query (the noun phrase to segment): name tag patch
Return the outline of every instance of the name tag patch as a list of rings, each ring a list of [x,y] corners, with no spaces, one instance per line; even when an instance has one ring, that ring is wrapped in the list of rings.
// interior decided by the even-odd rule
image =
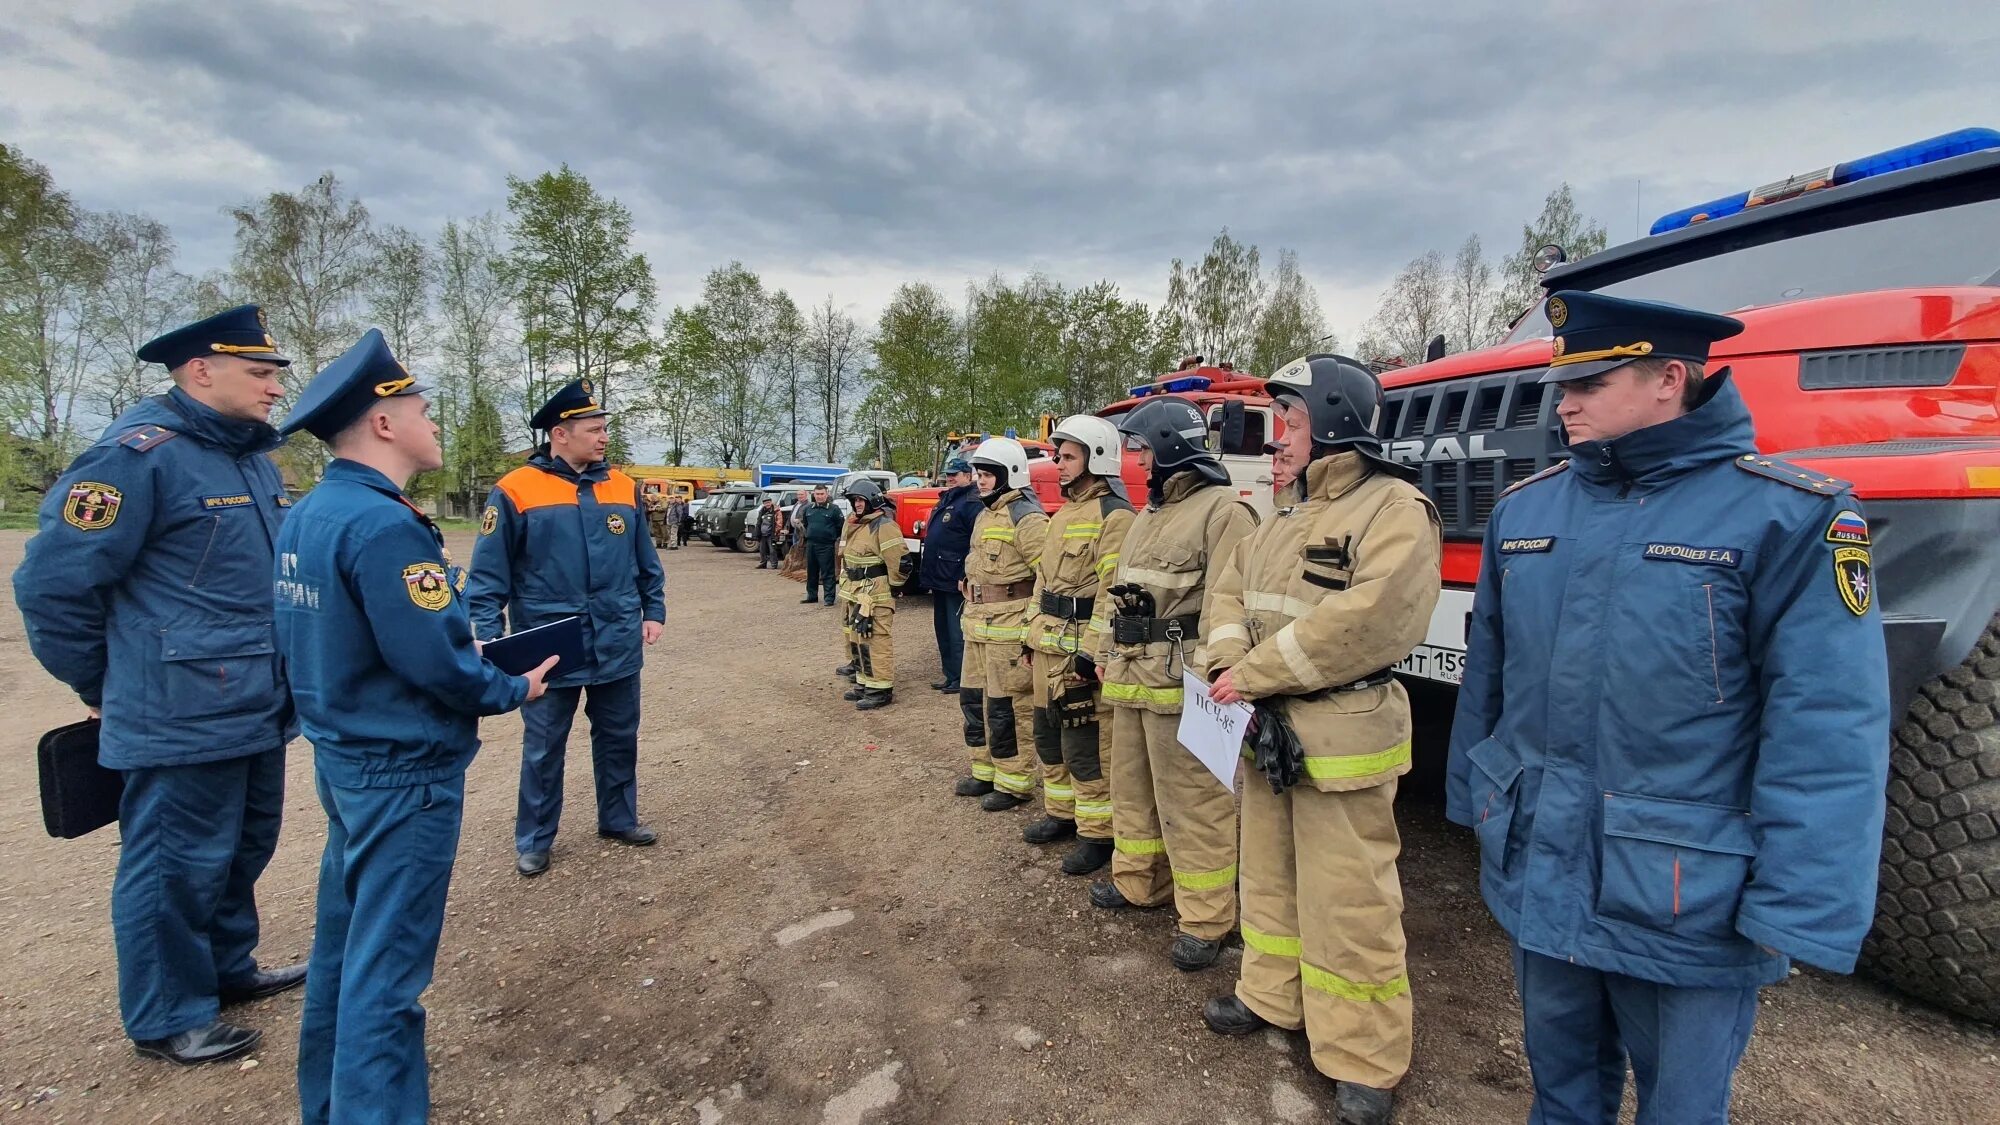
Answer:
[[[1852,510],[1843,510],[1834,517],[1825,534],[1825,540],[1831,544],[1861,547],[1872,546],[1867,524],[1861,514]]]
[[[215,510],[252,505],[253,501],[251,496],[246,493],[236,495],[207,495],[200,498],[201,507],[206,510]]]
[[[1550,551],[1555,541],[1555,536],[1541,537],[1503,539],[1498,547],[1501,554],[1529,553],[1541,553]]]
[[[1739,566],[1742,553],[1740,549],[1725,547],[1703,547],[1672,543],[1650,543],[1645,546],[1644,558],[1693,564],[1735,568]]]

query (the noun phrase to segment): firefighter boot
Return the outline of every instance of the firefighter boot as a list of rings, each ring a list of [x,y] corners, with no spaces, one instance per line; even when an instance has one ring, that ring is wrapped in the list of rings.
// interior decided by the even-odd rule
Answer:
[[[1113,842],[1110,838],[1088,837],[1079,839],[1060,865],[1065,874],[1080,876],[1089,874],[1103,868],[1109,861],[1113,851]]]
[[[1212,998],[1204,1004],[1203,1019],[1210,1030],[1218,1034],[1235,1036],[1246,1035],[1261,1028],[1271,1026],[1268,1021],[1251,1009],[1233,994]]]
[[[1339,1125],[1388,1125],[1393,1107],[1393,1092],[1346,1081],[1338,1081],[1336,1085],[1336,1119]]]
[[[857,685],[843,693],[842,698],[847,701],[852,702],[857,702],[862,699],[868,690]]]
[[[1213,940],[1203,939],[1181,931],[1176,936],[1170,948],[1170,959],[1175,967],[1184,972],[1194,972],[1203,970],[1213,965],[1220,955],[1223,943],[1220,939]]]
[[[891,705],[894,701],[893,689],[866,688],[862,689],[862,693],[855,705],[857,711],[867,711],[883,708]]]
[[[991,812],[1008,811],[1029,802],[1029,797],[1016,795],[1002,790],[996,789],[983,795],[980,803],[983,810]]]
[[[995,792],[992,783],[973,776],[969,776],[959,779],[954,788],[955,795],[962,797],[981,797]]]
[[[856,664],[851,661],[836,668],[835,673],[837,675],[851,679],[856,675],[858,670]]]
[[[1051,817],[1045,817],[1023,830],[1023,839],[1030,844],[1049,844],[1076,835],[1076,826],[1073,820]]]
[[[1119,890],[1113,880],[1095,880],[1090,887],[1089,899],[1093,907],[1108,910],[1119,910],[1130,909],[1149,910],[1165,904],[1164,902],[1153,906],[1142,906],[1129,901]]]

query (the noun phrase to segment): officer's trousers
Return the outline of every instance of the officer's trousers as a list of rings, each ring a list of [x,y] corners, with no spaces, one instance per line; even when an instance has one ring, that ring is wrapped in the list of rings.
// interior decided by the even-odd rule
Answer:
[[[301,1022],[298,1070],[302,1125],[406,1125],[420,1125],[429,1118],[428,1071],[424,1048],[425,1011],[417,1000],[432,979],[462,822],[463,774],[430,784],[373,788],[346,788],[329,785],[321,774],[317,789],[330,824],[320,870],[315,932]]]
[[[212,1023],[219,1015],[218,989],[245,981],[258,970],[252,952],[260,939],[254,885],[275,850],[283,810],[284,752],[281,748],[209,763],[127,770],[120,808],[121,847],[111,900],[121,1013],[127,1035],[136,1040],[162,1039]]]
[[[1180,715],[1116,706],[1109,757],[1115,851],[1112,860],[1112,880],[1125,899],[1140,906],[1160,905],[1172,897],[1183,932],[1209,941],[1222,938],[1237,926],[1236,883],[1238,868],[1237,818],[1234,796],[1177,739]]]
[[[1315,1067],[1328,1077],[1384,1089],[1396,1086],[1407,1072],[1411,1058],[1413,1010],[1405,964],[1402,894],[1395,867],[1400,841],[1393,810],[1396,781],[1346,792],[1320,792],[1304,782],[1276,795],[1260,775],[1245,770],[1242,798],[1241,907],[1245,953],[1235,995],[1259,1015],[1280,1027],[1306,1030]]]
[[[954,588],[931,590],[934,635],[938,648],[943,679],[949,684],[961,684],[964,643],[962,616],[966,602],[965,597]]]
[[[858,602],[843,602],[844,637],[848,662],[853,663],[857,671],[855,681],[859,687],[878,690],[891,690],[894,685],[893,610],[889,605],[876,605],[867,613],[862,612]]]
[[[1112,809],[1110,783],[1104,765],[1111,733],[1112,715],[1096,684],[1083,681],[1075,672],[1072,656],[1036,650],[1033,657],[1037,692],[1033,721],[1037,754],[1043,766],[1045,807],[1050,817],[1075,820],[1079,837],[1109,840],[1112,836]],[[1068,700],[1090,719],[1078,725],[1063,725],[1062,715]]]
[[[1033,796],[1038,770],[1032,748],[1023,748],[1019,739],[1018,717],[1032,709],[1032,671],[1025,655],[1017,643],[994,644],[968,641],[964,649],[959,696],[965,741],[971,756],[973,777],[990,782],[999,790],[1024,799]]]
[[[1514,947],[1514,963],[1524,1016],[1525,1044],[1536,1090],[1530,1125],[1616,1125],[1628,1057],[1637,1083],[1637,1125],[1727,1125],[1734,1071],[1750,1038],[1757,1010],[1756,988],[1692,988],[1667,986],[1573,964]]]
[[[637,827],[636,780],[636,745],[640,714],[640,676],[636,673],[621,679],[584,686],[548,689],[540,698],[523,704],[524,746],[517,814],[516,849],[520,852],[548,852],[556,835],[563,805],[566,748],[580,697],[591,726],[591,750],[597,802],[597,830],[615,833]]]
[[[836,580],[834,568],[835,543],[821,542],[807,541],[805,545],[806,590],[808,597],[823,597],[825,604],[834,604]]]

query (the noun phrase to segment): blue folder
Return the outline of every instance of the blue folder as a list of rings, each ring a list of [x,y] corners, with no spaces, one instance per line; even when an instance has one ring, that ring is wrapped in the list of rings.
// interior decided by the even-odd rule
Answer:
[[[583,617],[571,616],[531,629],[514,633],[486,643],[482,651],[485,658],[510,675],[524,675],[552,655],[561,658],[549,674],[555,676],[578,669],[584,662]]]

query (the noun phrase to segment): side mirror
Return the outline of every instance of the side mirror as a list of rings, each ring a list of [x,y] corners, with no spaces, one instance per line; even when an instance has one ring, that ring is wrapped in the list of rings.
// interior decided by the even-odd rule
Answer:
[[[1247,424],[1245,407],[1242,401],[1228,398],[1221,405],[1220,422],[1218,428],[1222,453],[1233,454],[1242,452]]]
[[[1447,352],[1447,345],[1446,338],[1442,333],[1431,338],[1426,347],[1425,354],[1425,362],[1432,362],[1444,357]]]

